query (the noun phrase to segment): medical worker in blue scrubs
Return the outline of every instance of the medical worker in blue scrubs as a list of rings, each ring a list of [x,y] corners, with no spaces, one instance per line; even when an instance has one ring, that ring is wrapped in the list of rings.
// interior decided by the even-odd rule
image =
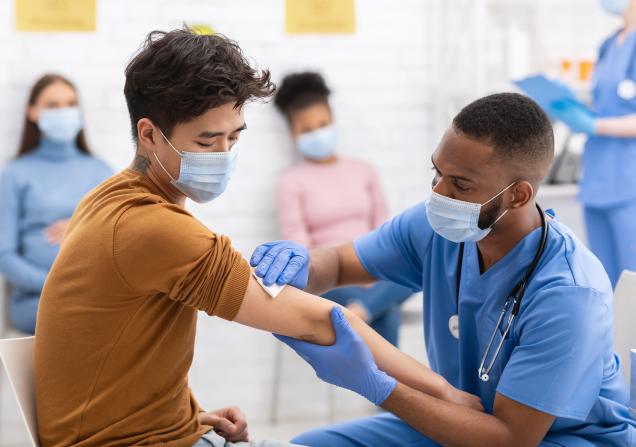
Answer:
[[[485,97],[465,107],[456,117],[431,158],[435,173],[430,199],[412,207],[369,234],[343,246],[312,250],[310,254],[290,241],[263,245],[255,250],[250,262],[268,282],[303,284],[305,268],[309,263],[307,290],[316,292],[343,285],[386,279],[424,292],[424,329],[430,367],[456,387],[480,397],[486,410],[481,412],[442,401],[380,375],[365,345],[336,313],[332,313],[337,342],[327,347],[280,337],[310,363],[320,378],[374,400],[382,392],[382,407],[390,412],[307,432],[296,437],[293,442],[309,446],[518,446],[636,446],[636,423],[628,414],[628,390],[620,371],[620,363],[612,348],[612,286],[600,262],[552,212],[543,210],[535,203],[537,190],[552,161],[554,141],[551,123],[539,106],[524,96],[507,93]]]
[[[601,260],[614,287],[623,269],[636,270],[636,20],[636,0],[601,0],[601,4],[608,13],[622,16],[624,21],[623,27],[608,38],[601,46],[593,80],[592,109],[595,115],[584,114],[572,104],[556,104],[550,112],[570,126],[573,131],[589,134],[583,158],[583,175],[579,197],[584,206],[586,227],[590,246],[595,255]]]

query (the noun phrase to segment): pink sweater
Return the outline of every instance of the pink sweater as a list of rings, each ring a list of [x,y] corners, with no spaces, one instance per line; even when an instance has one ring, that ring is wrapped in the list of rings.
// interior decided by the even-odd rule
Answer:
[[[279,180],[278,197],[279,220],[284,238],[293,240],[311,248],[338,244],[350,241],[376,228],[387,219],[387,207],[377,173],[371,165],[360,161],[345,159],[340,159],[334,164],[322,164],[302,161],[286,170]]]

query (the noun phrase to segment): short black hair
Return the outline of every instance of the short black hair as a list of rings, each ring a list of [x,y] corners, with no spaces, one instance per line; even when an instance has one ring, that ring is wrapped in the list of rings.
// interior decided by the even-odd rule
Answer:
[[[328,104],[328,98],[331,92],[326,83],[322,75],[316,72],[308,71],[289,74],[284,77],[280,84],[275,97],[274,103],[278,110],[288,118],[292,112],[303,109],[318,103]]]
[[[125,71],[126,79],[124,91],[130,116],[133,138],[137,141],[137,122],[146,116],[169,137],[176,124],[186,122],[201,115],[210,109],[232,102],[239,107],[252,100],[269,98],[274,92],[275,87],[270,78],[270,72],[252,67],[236,42],[220,34],[208,35],[197,34],[186,28],[166,32],[162,31],[151,31],[138,52],[129,63]]]
[[[492,147],[496,156],[501,160],[526,168],[530,171],[535,171],[538,167],[540,172],[544,172],[552,161],[554,154],[554,137],[552,125],[548,117],[537,103],[525,96],[515,93],[500,93],[484,97],[475,101],[464,108],[460,112],[453,120],[453,128],[467,137],[484,143]]]

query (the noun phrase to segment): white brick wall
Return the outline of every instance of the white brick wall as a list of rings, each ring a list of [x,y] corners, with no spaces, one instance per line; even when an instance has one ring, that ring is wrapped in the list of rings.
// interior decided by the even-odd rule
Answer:
[[[98,30],[92,34],[34,34],[13,32],[13,0],[0,0],[0,162],[12,156],[17,145],[27,92],[33,80],[44,71],[60,71],[78,84],[86,114],[89,141],[96,152],[118,170],[129,164],[133,151],[123,93],[123,68],[149,30],[178,28],[183,22],[204,22],[238,41],[246,53],[260,65],[271,69],[277,81],[290,70],[317,69],[323,71],[334,91],[333,104],[341,134],[341,154],[368,159],[378,167],[394,214],[426,196],[430,179],[429,158],[449,117],[476,92],[473,87],[474,61],[461,59],[450,69],[440,61],[460,44],[471,52],[475,44],[468,29],[450,26],[453,18],[469,25],[474,0],[405,0],[397,1],[357,0],[357,34],[348,36],[287,36],[284,32],[284,0],[132,0],[98,0]],[[254,104],[246,112],[249,130],[242,136],[239,169],[226,194],[210,205],[191,207],[212,229],[230,235],[238,248],[248,256],[255,244],[278,237],[273,196],[276,177],[294,158],[284,123],[270,105]],[[532,31],[532,69],[551,68],[561,56],[592,57],[600,40],[616,22],[606,18],[594,0],[519,0],[523,7],[515,8],[512,0],[493,0],[489,10],[497,15],[489,17],[484,30],[487,43],[483,53],[488,60],[488,84],[498,85],[506,79],[501,53],[506,35],[501,21],[517,20]],[[209,408],[238,402],[256,419],[266,417],[269,399],[267,388],[271,370],[271,337],[205,317],[202,321],[193,381],[203,403]],[[316,409],[310,401],[322,393],[300,390],[287,414],[295,413],[297,405],[310,412]],[[299,366],[306,387],[318,387],[308,370]]]

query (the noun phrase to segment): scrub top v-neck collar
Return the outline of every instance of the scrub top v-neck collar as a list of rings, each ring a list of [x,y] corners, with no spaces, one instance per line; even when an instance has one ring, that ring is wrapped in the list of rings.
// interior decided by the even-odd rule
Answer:
[[[508,293],[518,281],[516,278],[521,276],[526,270],[535,255],[541,234],[541,228],[539,227],[530,232],[522,239],[507,253],[485,271],[481,273],[479,254],[476,242],[466,243],[464,247],[464,257],[462,268],[462,278],[460,286],[460,308],[462,291],[469,287],[472,292],[480,292],[485,293],[497,285],[509,285]],[[507,297],[502,297],[503,301]]]

